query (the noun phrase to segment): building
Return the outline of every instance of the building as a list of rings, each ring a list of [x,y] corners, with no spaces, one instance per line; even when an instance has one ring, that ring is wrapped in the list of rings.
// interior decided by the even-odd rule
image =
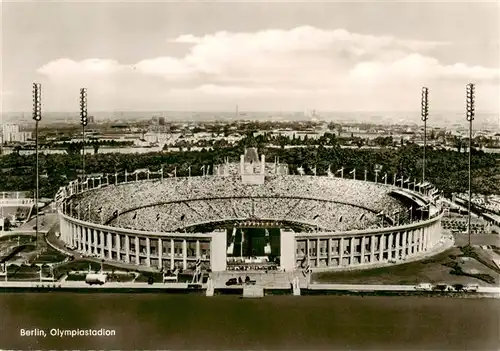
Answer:
[[[152,119],[152,124],[155,126],[164,126],[165,124],[165,117],[161,116],[153,116]]]
[[[2,129],[2,143],[22,143],[26,142],[32,138],[32,132],[20,131],[20,126],[16,124],[3,124]]]
[[[192,270],[199,261],[203,268],[218,272],[236,269],[242,265],[252,270],[261,267],[273,267],[287,272],[300,271],[306,266],[314,271],[374,268],[417,259],[446,250],[441,233],[442,208],[428,195],[392,184],[322,176],[297,176],[275,171],[282,166],[276,163],[265,163],[265,157],[259,158],[255,149],[249,149],[241,158],[239,164],[227,162],[212,168],[206,164],[200,169],[179,170],[167,177],[167,173],[139,170],[109,177],[93,189],[91,183],[71,182],[66,189],[67,196],[57,202],[61,226],[61,238],[67,245],[80,253],[131,266],[172,270],[177,269]],[[124,183],[118,187],[106,185]]]

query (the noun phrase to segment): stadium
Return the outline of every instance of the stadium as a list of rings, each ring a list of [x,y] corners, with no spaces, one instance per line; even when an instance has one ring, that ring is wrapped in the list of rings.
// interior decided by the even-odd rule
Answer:
[[[297,175],[289,174],[290,166],[276,162],[267,164],[264,155],[258,156],[257,149],[245,149],[239,163],[225,162],[221,165],[203,166],[203,176],[179,177],[175,174],[163,174],[163,168],[157,171],[144,169],[73,182],[57,192],[56,199],[60,221],[60,238],[68,248],[84,256],[97,257],[109,263],[134,266],[138,269],[187,270],[201,269],[209,272],[274,270],[283,272],[363,269],[392,265],[419,259],[442,251],[446,248],[441,235],[441,219],[443,214],[439,192],[428,183],[422,184],[394,175],[384,175],[371,181],[357,179],[354,169],[352,179],[345,179],[342,168],[340,177],[328,170],[326,175],[305,175],[300,166]]]

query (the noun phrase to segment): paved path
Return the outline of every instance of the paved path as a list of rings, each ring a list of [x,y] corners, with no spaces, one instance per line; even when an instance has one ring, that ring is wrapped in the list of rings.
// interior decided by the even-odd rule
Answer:
[[[48,288],[75,289],[93,289],[97,290],[104,289],[172,289],[188,289],[188,283],[159,283],[149,284],[145,282],[141,283],[125,282],[108,282],[103,285],[89,285],[82,281],[41,282],[9,281],[0,281],[0,292],[2,288],[39,288],[42,286]],[[309,290],[353,291],[366,292],[381,291],[390,292],[416,292],[414,285],[371,285],[349,284],[310,284]],[[500,287],[478,287],[478,293],[483,294],[493,295],[492,297],[500,298]],[[206,284],[202,284],[202,288],[206,289]]]
[[[2,288],[39,288],[39,286],[75,289],[118,289],[187,289],[189,283],[159,283],[149,284],[146,282],[141,283],[137,282],[133,283],[129,282],[108,282],[103,285],[90,285],[82,281],[45,282],[33,281],[28,282],[24,281],[0,281],[0,292]]]

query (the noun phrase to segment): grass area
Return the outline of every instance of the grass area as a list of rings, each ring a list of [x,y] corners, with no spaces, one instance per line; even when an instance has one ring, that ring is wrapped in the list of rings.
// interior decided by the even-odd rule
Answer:
[[[21,246],[25,244],[31,245],[33,244],[34,246],[34,243],[31,236],[27,236],[12,236],[0,238],[0,251],[6,250],[6,249],[18,246],[19,245]]]
[[[100,271],[101,267],[101,264],[96,262],[84,260],[78,260],[76,261],[71,261],[61,265],[56,268],[54,272],[58,271],[57,272],[56,276],[68,273],[70,271],[88,271],[90,265],[90,271],[95,272]],[[105,271],[128,271],[127,269],[119,268],[112,265],[107,264],[103,264],[102,266]]]
[[[471,234],[471,245],[499,245],[500,239],[500,235],[496,234]],[[455,234],[454,237],[456,246],[464,246],[468,245],[468,234]]]
[[[8,280],[38,280],[39,278],[39,268],[35,266],[36,267],[28,266],[9,266],[8,269]]]
[[[20,243],[24,243],[31,242],[34,237],[35,236],[27,235],[9,235],[1,237],[0,238],[0,244],[2,244],[6,242],[10,242],[14,243],[17,242],[18,238],[19,238]]]
[[[424,282],[434,283],[467,284],[479,282],[477,278],[489,284],[493,277],[487,278],[483,276],[468,275],[459,275],[455,267],[454,263],[463,254],[459,248],[453,248],[444,252],[429,259],[421,261],[408,263],[390,267],[363,270],[340,272],[322,272],[313,274],[312,279],[313,283],[335,283],[358,284],[416,284]]]
[[[460,248],[464,257],[471,257],[498,274],[500,274],[500,269],[494,265],[491,259],[487,253],[485,253],[482,249],[466,246],[462,246],[464,247],[460,247]]]
[[[47,248],[47,249],[40,253],[37,258],[32,259],[32,263],[55,263],[63,261],[66,257],[66,256],[51,248]]]

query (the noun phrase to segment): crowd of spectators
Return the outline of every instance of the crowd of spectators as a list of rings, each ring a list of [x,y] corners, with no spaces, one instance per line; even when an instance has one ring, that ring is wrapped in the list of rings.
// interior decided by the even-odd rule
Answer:
[[[71,211],[73,216],[98,223],[106,223],[117,226],[152,231],[173,231],[189,225],[219,220],[256,218],[261,219],[286,220],[304,222],[325,230],[340,231],[376,227],[380,224],[378,214],[382,212],[391,217],[393,212],[402,210],[401,203],[389,195],[388,188],[375,183],[320,176],[293,176],[267,175],[263,185],[247,185],[242,183],[240,177],[233,175],[227,176],[212,176],[167,178],[161,180],[130,182],[125,184],[111,185],[88,191],[73,197],[65,207],[66,212]]]
[[[473,193],[471,200],[472,203],[478,206],[482,207],[495,213],[499,215],[500,215],[500,196],[490,196],[486,197],[482,195],[474,194]],[[459,198],[464,201],[468,201],[468,194],[458,194]]]

